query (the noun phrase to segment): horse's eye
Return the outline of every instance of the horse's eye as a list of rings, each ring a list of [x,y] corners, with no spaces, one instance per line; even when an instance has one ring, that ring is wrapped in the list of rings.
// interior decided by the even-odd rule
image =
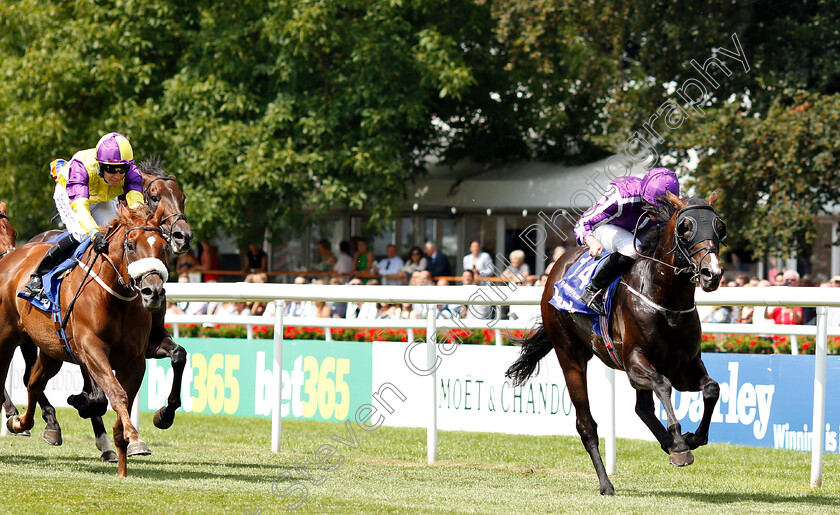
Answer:
[[[677,230],[677,235],[681,238],[686,240],[690,240],[694,233],[695,229],[696,223],[694,219],[690,217],[685,217],[679,224]]]
[[[723,241],[727,235],[727,231],[725,223],[718,217],[715,221],[715,230],[717,234],[720,241]]]
[[[151,201],[153,202],[157,202],[159,201],[159,197],[152,195],[150,198]]]
[[[127,241],[126,243],[126,247],[128,251],[134,252],[135,250],[135,243],[132,241]]]

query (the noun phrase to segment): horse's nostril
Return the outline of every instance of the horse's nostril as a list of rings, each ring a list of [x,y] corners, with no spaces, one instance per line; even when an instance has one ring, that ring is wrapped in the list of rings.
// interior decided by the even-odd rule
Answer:
[[[709,268],[702,268],[700,271],[701,276],[705,277],[704,278],[710,279],[714,276]]]
[[[153,291],[152,288],[147,287],[141,289],[141,294],[145,297],[150,297],[153,295]]]
[[[185,240],[185,237],[183,233],[181,232],[173,232],[172,235],[172,239],[180,241]]]

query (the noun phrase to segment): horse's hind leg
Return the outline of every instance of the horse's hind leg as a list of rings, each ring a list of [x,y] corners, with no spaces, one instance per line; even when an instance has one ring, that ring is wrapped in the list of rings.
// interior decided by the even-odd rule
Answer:
[[[659,399],[666,412],[668,424],[667,433],[663,432],[663,427],[654,412],[652,400],[652,396],[641,392],[637,394],[636,412],[643,422],[647,425],[659,442],[663,449],[669,454],[671,463],[678,466],[690,465],[694,460],[693,456],[681,433],[681,426],[675,414],[671,399],[672,386],[669,380],[654,369],[647,359],[639,352],[633,352],[627,361],[626,372],[632,386],[638,390],[651,390]]]
[[[702,418],[695,433],[684,433],[683,436],[689,449],[694,449],[708,442],[708,433],[713,412],[719,398],[720,391],[718,383],[710,378],[699,355],[695,360],[680,368],[673,379],[674,387],[681,391],[701,391],[704,403],[704,410]]]
[[[7,420],[7,426],[10,431],[14,433],[19,433],[23,431],[30,430],[34,424],[34,414],[36,403],[42,396],[47,383],[60,369],[63,362],[50,357],[43,353],[40,353],[32,368],[28,383],[28,403],[25,412],[20,416],[13,416]]]
[[[43,437],[48,444],[58,446],[62,445],[63,441],[60,427],[55,413],[55,409],[46,396],[42,393],[38,399],[38,403],[41,407],[42,417],[46,424]],[[38,348],[30,339],[26,338],[27,341],[21,343],[20,348],[25,364],[25,369],[23,377],[24,385],[28,385],[32,369],[38,357]]]

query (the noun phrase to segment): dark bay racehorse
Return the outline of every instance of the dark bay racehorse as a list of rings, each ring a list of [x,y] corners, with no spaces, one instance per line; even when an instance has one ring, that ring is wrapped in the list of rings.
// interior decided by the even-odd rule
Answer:
[[[699,282],[704,291],[717,290],[722,274],[718,257],[720,241],[725,237],[725,226],[713,209],[718,194],[713,193],[707,201],[697,199],[683,200],[669,193],[664,205],[646,207],[649,216],[661,223],[645,237],[639,257],[616,289],[609,327],[620,362],[637,394],[636,413],[650,429],[674,465],[690,465],[694,460],[691,450],[706,444],[711,418],[719,396],[719,385],[709,377],[700,356],[701,326],[694,302],[695,283]],[[580,248],[563,255],[552,270],[541,300],[542,325],[523,341],[520,356],[505,374],[517,385],[522,385],[534,374],[541,359],[553,349],[558,357],[572,402],[576,410],[576,425],[584,446],[590,456],[599,479],[601,494],[612,495],[614,490],[605,470],[599,450],[597,427],[590,410],[586,378],[587,363],[594,354],[611,368],[619,368],[610,357],[603,340],[595,333],[586,315],[559,311],[549,304],[555,284],[586,249]],[[672,387],[682,391],[702,391],[705,412],[695,433],[682,433],[671,402]],[[667,429],[658,421],[652,394],[657,396],[667,415]]]
[[[87,266],[78,265],[65,277],[60,294],[62,307],[78,297],[66,327],[69,351],[59,339],[51,315],[16,297],[50,246],[42,243],[29,243],[9,253],[0,263],[0,376],[5,377],[15,348],[23,342],[33,342],[40,350],[28,383],[28,405],[23,415],[9,417],[6,425],[12,433],[20,433],[32,428],[36,401],[42,394],[48,380],[58,372],[64,361],[77,360],[84,374],[93,381],[94,389],[101,388],[117,414],[113,435],[118,453],[118,476],[125,477],[127,473],[127,455],[150,454],[149,450],[130,421],[129,413],[145,371],[145,355],[152,323],[150,309],[156,309],[162,304],[164,284],[168,277],[165,261],[168,244],[160,228],[161,213],[152,213],[146,205],[134,210],[121,206],[105,237],[111,242],[108,255],[94,255],[90,248],[81,259]]]
[[[182,254],[190,249],[193,234],[184,212],[186,197],[178,185],[175,176],[165,173],[163,160],[157,157],[137,164],[142,176],[145,203],[154,211],[162,210],[161,227],[170,243],[171,249],[175,254]],[[153,321],[146,357],[156,359],[171,358],[174,375],[174,381],[166,405],[156,411],[153,420],[156,427],[163,429],[171,427],[176,411],[180,406],[181,382],[186,363],[187,352],[175,343],[165,325],[164,319],[166,302],[165,297],[160,308],[152,311]],[[117,461],[117,455],[110,445],[101,416],[107,409],[107,403],[102,396],[91,397],[91,386],[86,382],[83,394],[69,396],[68,402],[77,409],[82,417],[91,419],[97,445],[103,461]],[[46,423],[43,439],[52,445],[62,445],[61,430],[53,407],[46,396],[42,395],[38,402],[42,409],[42,416]],[[37,357],[37,347],[24,344],[21,349],[26,365],[24,384],[28,382],[29,373]],[[30,242],[46,241],[62,232],[54,229],[33,237]],[[7,415],[18,414],[7,391],[5,407]]]

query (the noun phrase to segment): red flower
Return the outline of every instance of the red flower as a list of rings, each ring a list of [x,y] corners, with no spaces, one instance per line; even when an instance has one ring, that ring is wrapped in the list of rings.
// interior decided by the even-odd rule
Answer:
[[[757,345],[757,341],[754,339],[753,338],[750,342],[750,346],[754,346]]]

